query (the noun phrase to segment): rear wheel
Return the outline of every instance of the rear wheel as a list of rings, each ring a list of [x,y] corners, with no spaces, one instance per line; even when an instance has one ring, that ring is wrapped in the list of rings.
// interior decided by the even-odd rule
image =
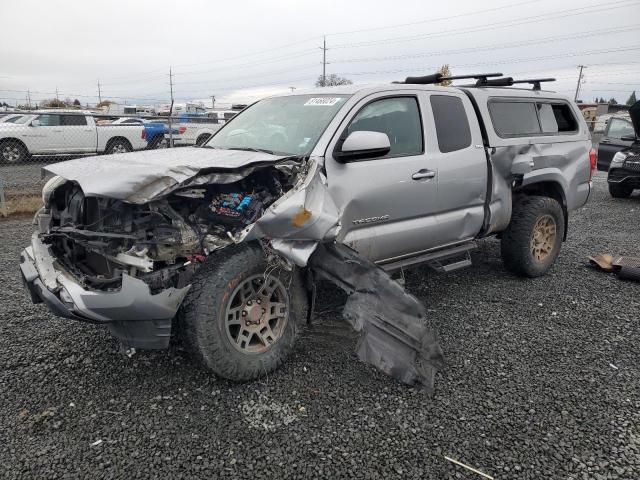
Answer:
[[[633,188],[624,185],[616,184],[609,183],[608,187],[611,196],[615,198],[628,198],[631,194],[633,192]]]
[[[0,157],[4,163],[18,163],[23,161],[27,159],[28,154],[27,150],[20,142],[8,140],[0,144]]]
[[[105,153],[112,154],[126,153],[132,151],[132,146],[127,140],[123,139],[117,139],[110,141]]]
[[[162,143],[164,140],[164,135],[156,135],[149,143],[147,148],[150,149],[156,149],[160,148]]]
[[[245,381],[257,378],[276,369],[290,353],[306,317],[307,303],[305,292],[298,272],[274,271],[268,268],[263,251],[259,248],[247,245],[226,248],[217,255],[210,256],[200,268],[194,277],[191,289],[183,304],[181,315],[187,347],[201,363],[221,377],[236,381]]]
[[[547,273],[555,261],[559,253],[565,229],[564,215],[560,204],[554,198],[538,196],[526,196],[514,203],[511,221],[507,229],[503,232],[501,242],[501,255],[506,268],[517,275],[529,277],[536,277]]]

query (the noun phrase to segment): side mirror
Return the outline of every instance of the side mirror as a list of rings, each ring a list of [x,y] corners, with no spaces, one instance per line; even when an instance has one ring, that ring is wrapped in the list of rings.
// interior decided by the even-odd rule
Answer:
[[[31,121],[30,126],[36,127],[41,125],[40,122],[40,120],[36,119],[35,119]]]
[[[626,136],[622,136],[621,139],[623,141],[629,141],[633,142],[636,141],[636,136],[634,135],[624,135]]]
[[[386,155],[390,152],[390,142],[388,136],[384,133],[372,131],[354,131],[347,137],[339,148],[334,151],[334,158],[341,162],[374,158]]]

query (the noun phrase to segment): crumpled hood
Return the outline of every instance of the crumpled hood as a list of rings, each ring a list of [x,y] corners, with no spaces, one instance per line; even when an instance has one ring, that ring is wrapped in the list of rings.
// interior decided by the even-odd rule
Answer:
[[[86,196],[103,196],[133,203],[145,203],[151,199],[168,193],[198,175],[215,171],[229,172],[276,163],[289,157],[272,155],[260,152],[189,147],[179,148],[141,151],[124,154],[105,155],[81,158],[48,165],[43,169],[53,174],[78,183]]]
[[[630,107],[629,112],[635,131],[636,137],[640,138],[640,100]]]

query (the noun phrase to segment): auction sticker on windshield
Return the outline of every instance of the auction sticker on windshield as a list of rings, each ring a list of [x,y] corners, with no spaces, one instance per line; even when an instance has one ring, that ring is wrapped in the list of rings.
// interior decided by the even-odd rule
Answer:
[[[318,98],[312,98],[307,101],[303,106],[333,106],[344,98],[316,97]]]

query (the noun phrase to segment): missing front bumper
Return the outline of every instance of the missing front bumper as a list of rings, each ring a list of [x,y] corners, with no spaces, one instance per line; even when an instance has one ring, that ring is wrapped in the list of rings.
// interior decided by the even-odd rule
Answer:
[[[103,291],[87,290],[72,278],[70,274],[59,267],[45,244],[44,245],[35,233],[32,238],[32,245],[20,253],[20,268],[24,284],[33,303],[44,303],[55,316],[92,323],[105,324],[113,335],[126,347],[154,349],[164,348],[168,346],[171,329],[171,322],[191,286],[176,288],[171,287],[153,295],[147,284],[139,279],[123,274],[122,287],[116,291]]]

